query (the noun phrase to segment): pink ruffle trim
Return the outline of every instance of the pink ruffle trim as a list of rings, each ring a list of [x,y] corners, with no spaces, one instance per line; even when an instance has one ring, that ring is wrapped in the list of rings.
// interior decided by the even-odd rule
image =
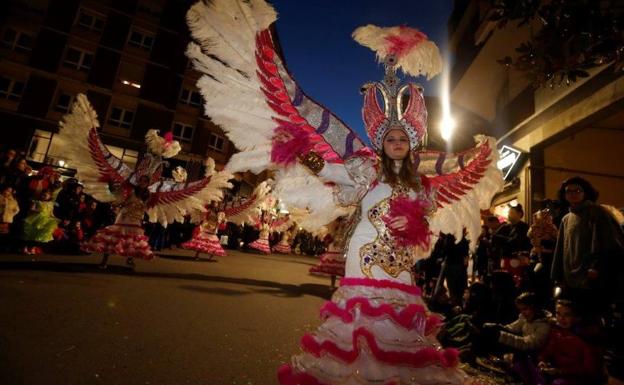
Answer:
[[[212,255],[219,256],[226,256],[226,252],[219,243],[211,240],[208,241],[200,239],[192,239],[186,242],[181,245],[182,248],[201,252]]]
[[[340,286],[362,286],[378,288],[383,289],[395,289],[400,290],[409,294],[420,296],[421,294],[421,290],[419,287],[405,284],[399,282],[388,280],[382,280],[366,278],[343,278],[340,282]]]
[[[249,247],[262,252],[262,253],[269,254],[271,253],[271,251],[267,240],[259,239],[249,244]]]
[[[353,349],[349,351],[341,349],[333,342],[328,340],[318,343],[312,334],[307,334],[302,337],[301,344],[302,349],[318,358],[327,353],[347,363],[351,363],[355,361],[363,348],[361,344],[362,339],[366,341],[367,346],[378,361],[393,365],[407,365],[418,368],[435,364],[439,364],[444,367],[455,367],[459,362],[457,349],[445,349],[441,350],[429,347],[421,349],[417,352],[385,351],[378,346],[374,336],[371,332],[362,327],[353,331],[352,338]]]
[[[274,252],[283,253],[283,254],[287,254],[291,253],[291,247],[287,245],[283,244],[277,244],[273,249]]]
[[[369,317],[374,318],[385,316],[389,316],[393,321],[407,329],[414,329],[417,320],[416,316],[422,316],[426,317],[425,330],[425,335],[429,335],[429,333],[436,330],[441,323],[441,319],[435,315],[427,315],[427,310],[424,306],[417,304],[412,304],[407,306],[398,313],[390,304],[383,304],[376,307],[370,303],[369,299],[362,297],[354,297],[347,301],[344,309],[339,307],[336,303],[328,301],[321,307],[320,312],[322,318],[333,316],[339,317],[344,323],[351,323],[354,319],[353,310],[358,307],[361,313]]]
[[[119,224],[115,224],[106,227],[96,232],[94,236],[81,244],[81,250],[93,253],[93,252],[113,254],[129,257],[140,258],[148,260],[153,258],[153,253],[149,246],[148,239],[143,233],[143,229],[139,226]]]

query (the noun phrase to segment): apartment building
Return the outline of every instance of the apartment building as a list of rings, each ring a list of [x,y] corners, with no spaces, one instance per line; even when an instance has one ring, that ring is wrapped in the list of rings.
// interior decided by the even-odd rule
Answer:
[[[613,64],[608,63],[589,71],[589,76],[568,84],[564,81],[551,87],[535,88],[526,76],[509,66],[502,65],[497,61],[507,56],[514,57],[518,55],[515,48],[529,39],[540,26],[530,22],[520,27],[517,22],[511,22],[501,29],[490,18],[493,12],[490,1],[474,0],[456,0],[449,24],[450,45],[455,61],[451,74],[451,99],[454,104],[474,113],[490,123],[492,135],[498,138],[498,145],[506,157],[503,162],[507,176],[505,190],[495,198],[494,205],[502,209],[509,203],[522,203],[529,213],[540,209],[543,199],[556,199],[560,183],[567,178],[578,175],[591,181],[600,192],[600,202],[620,207],[624,206],[624,169],[619,157],[624,151],[624,79],[622,71],[614,71]]]

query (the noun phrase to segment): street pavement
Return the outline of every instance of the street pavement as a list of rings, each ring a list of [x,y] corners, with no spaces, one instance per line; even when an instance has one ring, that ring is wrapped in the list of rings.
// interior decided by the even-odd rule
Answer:
[[[328,278],[308,275],[308,268],[318,262],[316,258],[292,255],[260,255],[229,251],[230,255],[209,261],[195,261],[187,250],[166,250],[166,254],[149,261],[137,261],[134,270],[127,268],[123,258],[112,256],[108,270],[97,269],[98,256],[74,256],[40,255],[34,261],[31,256],[0,254],[0,385],[88,385],[111,384],[136,385],[276,385],[276,369],[298,352],[301,335],[319,326],[318,311],[323,302],[332,296]]]

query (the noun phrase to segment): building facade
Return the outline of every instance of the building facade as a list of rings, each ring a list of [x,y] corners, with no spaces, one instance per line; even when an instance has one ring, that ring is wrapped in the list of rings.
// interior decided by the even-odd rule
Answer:
[[[199,76],[184,54],[190,36],[185,21],[185,13],[193,1],[178,0],[7,0],[1,5],[3,17],[0,33],[2,39],[0,49],[0,126],[3,147],[25,150],[30,161],[72,167],[71,149],[62,148],[54,139],[60,118],[68,111],[77,93],[85,93],[98,114],[102,139],[114,154],[133,165],[145,150],[143,138],[148,129],[158,129],[162,134],[170,130],[184,150],[170,162],[187,168],[189,178],[200,177],[206,156],[214,158],[218,168],[223,167],[235,150],[220,128],[204,116],[201,96],[195,84]]]
[[[490,18],[492,12],[490,1],[472,0],[456,0],[449,22],[450,47],[456,59],[451,72],[451,99],[453,103],[480,116],[491,124],[490,134],[498,138],[499,147],[506,145],[520,153],[519,162],[509,175],[505,189],[495,200],[494,205],[503,208],[508,203],[522,203],[528,213],[539,210],[544,199],[556,199],[561,182],[567,178],[577,175],[589,180],[600,192],[599,202],[624,207],[624,169],[618,159],[624,151],[624,79],[622,71],[615,71],[613,65],[609,63],[589,71],[589,77],[551,87],[535,88],[523,74],[498,62],[502,58],[517,55],[515,48],[529,39],[539,26],[531,23],[518,27],[518,23],[511,22],[501,29]]]

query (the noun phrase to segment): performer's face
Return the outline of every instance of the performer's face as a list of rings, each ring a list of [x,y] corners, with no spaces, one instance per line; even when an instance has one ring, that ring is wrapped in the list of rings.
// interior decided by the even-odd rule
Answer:
[[[403,130],[399,129],[390,129],[386,135],[383,142],[383,148],[384,152],[387,156],[393,160],[400,160],[404,159],[407,155],[409,150],[409,139],[407,135]]]

